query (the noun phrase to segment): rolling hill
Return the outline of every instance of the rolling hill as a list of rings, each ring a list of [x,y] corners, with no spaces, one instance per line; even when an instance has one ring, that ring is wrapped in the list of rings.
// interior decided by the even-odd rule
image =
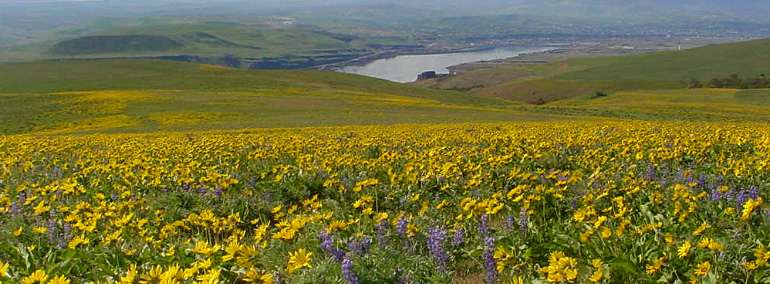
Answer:
[[[528,113],[511,102],[457,92],[433,90],[366,77],[339,73],[303,70],[257,71],[226,68],[217,66],[160,60],[83,60],[74,61],[0,64],[0,134],[34,133],[50,134],[101,132],[139,132],[213,130],[276,127],[296,127],[373,124],[552,120],[561,117],[547,114]]]
[[[715,45],[686,50],[634,55],[570,60],[537,65],[505,65],[495,68],[468,72],[442,80],[437,80],[421,84],[441,89],[471,89],[471,93],[489,97],[493,97],[539,104],[577,97],[589,97],[598,92],[611,93],[619,91],[679,89],[685,88],[684,81],[695,78],[704,81],[714,78],[721,78],[736,74],[742,77],[756,77],[762,74],[770,74],[770,68],[766,63],[770,58],[770,39],[745,42]]]
[[[235,24],[173,24],[169,25],[113,29],[90,33],[57,41],[17,47],[5,52],[0,60],[7,62],[17,61],[125,58],[160,58],[221,65],[242,68],[266,69],[303,67],[346,60],[371,52],[366,43],[347,38],[340,37],[314,27],[289,24],[274,26],[250,26]]]

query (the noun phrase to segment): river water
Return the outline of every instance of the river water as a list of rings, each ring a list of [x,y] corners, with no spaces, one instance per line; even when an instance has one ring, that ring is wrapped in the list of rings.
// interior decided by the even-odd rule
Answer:
[[[379,59],[362,66],[346,66],[336,71],[340,72],[356,74],[379,78],[402,83],[415,81],[418,74],[427,71],[435,71],[438,73],[449,73],[448,67],[459,64],[471,62],[493,60],[514,57],[528,53],[541,52],[553,49],[553,47],[503,47],[477,51],[446,53],[440,54],[412,55],[404,55],[383,59]]]

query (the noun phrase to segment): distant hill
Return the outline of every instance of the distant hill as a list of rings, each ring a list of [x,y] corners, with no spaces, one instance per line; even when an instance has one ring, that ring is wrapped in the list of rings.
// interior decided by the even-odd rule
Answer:
[[[51,52],[57,55],[76,55],[105,54],[143,52],[155,52],[166,51],[183,47],[182,43],[169,39],[168,37],[155,35],[125,35],[121,36],[88,36],[59,42],[52,47]]]
[[[372,124],[514,121],[548,120],[560,117],[547,114],[531,114],[514,108],[512,102],[450,91],[439,91],[367,77],[342,73],[302,70],[259,71],[235,69],[209,65],[159,60],[82,60],[72,61],[0,64],[0,134],[32,133],[51,134],[93,132],[135,132],[239,129],[269,127],[294,127]]]
[[[249,26],[234,24],[173,24],[145,27],[112,29],[50,43],[38,43],[34,45],[17,47],[4,53],[0,60],[5,62],[62,59],[149,58],[160,58],[221,65],[233,67],[260,69],[299,68],[348,60],[370,52],[366,42],[341,37],[314,27],[288,24],[275,26]]]
[[[540,65],[515,66],[501,66],[496,68],[465,73],[433,83],[435,88],[459,89],[473,88],[472,92],[476,94],[532,103],[542,103],[580,96],[591,96],[598,92],[609,93],[626,90],[646,90],[681,89],[686,87],[683,82],[693,78],[704,81],[714,78],[723,78],[735,74],[745,78],[756,77],[762,74],[770,74],[770,66],[765,63],[770,61],[770,39],[708,46],[702,48],[627,56],[604,57],[563,61]],[[509,78],[504,81],[499,78]]]

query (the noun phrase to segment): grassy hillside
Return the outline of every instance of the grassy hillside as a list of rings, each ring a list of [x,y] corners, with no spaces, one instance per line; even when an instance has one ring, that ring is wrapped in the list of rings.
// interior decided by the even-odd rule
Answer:
[[[89,36],[68,40],[62,41],[53,46],[51,52],[57,55],[81,55],[110,53],[143,52],[155,52],[164,51],[181,48],[182,44],[167,37],[154,35],[126,35],[122,36]]]
[[[682,89],[678,90],[654,90],[620,91],[605,97],[585,98],[574,98],[557,101],[532,109],[546,114],[604,116],[639,119],[670,120],[734,120],[770,122],[770,90],[703,89]]]
[[[26,46],[19,46],[5,52],[0,60],[6,62],[57,59],[78,59],[140,57],[157,57],[184,56],[188,59],[192,58],[200,62],[216,62],[222,58],[234,58],[240,61],[230,64],[237,65],[264,58],[273,58],[287,61],[311,59],[317,61],[349,59],[369,51],[365,43],[345,38],[338,38],[327,32],[311,27],[293,25],[271,26],[250,26],[230,24],[175,24],[132,28],[123,28],[100,31],[53,42],[41,42]]]
[[[502,98],[533,103],[542,103],[577,97],[593,96],[596,92],[610,93],[619,91],[640,90],[678,89],[685,88],[683,81],[693,78],[704,80],[737,74],[743,77],[754,77],[764,73],[770,74],[770,67],[766,63],[770,58],[770,39],[710,46],[687,50],[635,55],[571,60],[539,65],[505,65],[498,68],[474,71],[434,82],[433,87],[443,89],[471,89],[471,92],[485,96]]]
[[[237,129],[259,127],[288,127],[368,124],[464,122],[471,121],[526,121],[555,119],[559,116],[531,113],[515,109],[510,102],[456,92],[433,90],[371,78],[341,73],[299,70],[267,71],[253,71],[160,60],[92,60],[80,61],[1,64],[0,70],[0,134],[31,133],[46,134],[92,132],[133,132]]]

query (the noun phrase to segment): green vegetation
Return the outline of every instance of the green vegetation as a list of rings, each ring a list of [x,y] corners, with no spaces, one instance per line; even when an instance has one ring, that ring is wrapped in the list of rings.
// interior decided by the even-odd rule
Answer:
[[[60,42],[55,45],[52,49],[52,53],[59,55],[82,55],[112,53],[139,52],[150,52],[165,51],[182,47],[181,43],[170,39],[164,36],[150,35],[123,35],[121,36],[88,36]]]
[[[527,113],[508,101],[471,95],[460,92],[434,90],[372,78],[341,73],[301,70],[259,71],[234,69],[215,66],[159,60],[90,60],[83,61],[21,63],[0,65],[0,133],[147,132],[161,130],[208,130],[262,127],[285,127],[369,124],[516,121],[551,120],[559,116]]]
[[[113,29],[95,32],[55,42],[39,42],[25,46],[18,46],[5,52],[0,61],[34,61],[56,59],[70,59],[171,57],[180,60],[247,68],[253,66],[265,69],[287,66],[303,67],[307,65],[351,59],[370,52],[367,42],[340,37],[317,28],[297,25],[269,26],[250,26],[230,24],[173,24],[169,25]]]
[[[755,77],[768,72],[770,68],[765,64],[770,58],[770,40],[758,40],[754,41],[710,46],[688,50],[625,56],[593,58],[563,61],[537,65],[502,66],[498,68],[468,72],[436,83],[433,87],[443,89],[462,89],[472,86],[485,86],[481,88],[475,87],[471,92],[484,96],[503,98],[531,103],[550,102],[569,98],[590,96],[598,92],[611,93],[620,91],[678,89],[686,87],[688,80],[696,79],[702,81],[730,74],[743,77]]]

